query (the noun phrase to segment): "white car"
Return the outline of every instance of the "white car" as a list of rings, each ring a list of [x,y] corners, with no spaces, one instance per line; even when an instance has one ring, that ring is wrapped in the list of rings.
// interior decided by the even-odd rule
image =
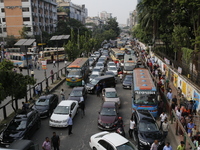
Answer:
[[[107,69],[108,71],[112,71],[115,75],[116,77],[118,75],[118,71],[117,67],[108,67]]]
[[[135,145],[128,140],[122,136],[116,133],[110,133],[106,131],[102,132],[95,134],[90,137],[90,141],[89,144],[91,148],[91,149],[96,150],[106,150],[110,149],[115,150],[122,150],[120,149],[127,150],[138,150]]]
[[[104,64],[100,62],[97,62],[95,67],[100,68],[101,68],[102,73],[104,70]]]
[[[67,127],[68,125],[67,120],[68,122],[69,116],[69,114],[72,114],[72,119],[76,114],[79,106],[77,101],[75,100],[64,100],[62,101],[61,101],[55,109],[53,113],[50,118],[49,122],[49,126],[52,127]]]
[[[115,88],[104,88],[102,91],[102,99],[105,101],[113,101],[117,103],[120,108],[120,99],[118,95],[117,96],[117,92]]]
[[[92,72],[90,76],[89,77],[89,81],[90,81],[95,78],[102,75],[100,75],[100,72]]]
[[[116,64],[112,61],[111,61],[107,63],[107,68],[110,67],[116,67]]]

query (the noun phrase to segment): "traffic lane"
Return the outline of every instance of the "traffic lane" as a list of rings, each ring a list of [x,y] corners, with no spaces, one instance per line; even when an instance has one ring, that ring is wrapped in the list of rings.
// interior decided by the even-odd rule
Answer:
[[[88,94],[88,97],[85,103],[86,108],[85,109],[85,114],[86,114],[82,120],[81,117],[80,113],[77,114],[73,120],[74,122],[73,128],[72,130],[73,134],[69,136],[68,135],[68,128],[53,128],[49,127],[49,118],[43,119],[42,120],[42,125],[40,129],[35,133],[31,139],[41,147],[42,144],[46,136],[50,137],[52,136],[52,132],[54,131],[60,136],[61,142],[60,149],[73,150],[80,150],[84,149],[85,150],[90,149],[89,144],[90,136],[101,131],[102,130],[98,129],[97,124],[98,113],[100,110],[101,106],[103,102],[101,97],[98,97],[95,95]],[[131,115],[131,90],[126,90],[122,88],[122,84],[118,82],[116,86],[117,92],[121,99],[121,108],[119,109],[119,113],[123,118],[125,126],[126,137],[128,137],[129,123],[129,122]],[[66,94],[68,94],[71,92],[72,88],[68,88],[64,82],[63,85],[58,88],[55,92],[57,95],[61,89],[63,88],[66,89]]]

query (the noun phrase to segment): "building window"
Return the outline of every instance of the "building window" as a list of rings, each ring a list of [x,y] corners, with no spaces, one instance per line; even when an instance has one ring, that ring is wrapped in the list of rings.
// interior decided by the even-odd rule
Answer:
[[[6,22],[6,18],[2,18],[2,22]]]
[[[0,0],[0,3],[4,3],[4,0]]]
[[[23,9],[22,7],[22,12],[29,12],[29,7],[24,7]]]
[[[31,27],[26,27],[27,31],[31,32],[29,31],[31,31]]]
[[[23,21],[30,21],[30,18],[29,17],[25,17],[24,16]]]
[[[1,11],[2,13],[6,11],[5,10],[4,8],[1,8]]]
[[[6,28],[3,28],[3,32],[7,32]]]
[[[21,2],[28,2],[30,0],[21,0]]]

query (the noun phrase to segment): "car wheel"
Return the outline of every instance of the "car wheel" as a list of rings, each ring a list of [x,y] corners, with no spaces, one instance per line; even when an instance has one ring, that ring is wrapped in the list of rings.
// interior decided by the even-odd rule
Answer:
[[[93,150],[97,150],[94,146],[93,149]]]

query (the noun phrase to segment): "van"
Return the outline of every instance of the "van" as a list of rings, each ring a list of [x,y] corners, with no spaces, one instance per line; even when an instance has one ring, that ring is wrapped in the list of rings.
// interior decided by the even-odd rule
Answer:
[[[88,93],[95,93],[96,87],[97,84],[101,85],[105,82],[106,85],[104,86],[109,87],[115,87],[116,85],[115,81],[115,77],[114,77],[110,75],[106,75],[104,76],[100,76],[93,79],[88,83],[86,84],[86,88]],[[104,88],[106,87],[101,87]]]

